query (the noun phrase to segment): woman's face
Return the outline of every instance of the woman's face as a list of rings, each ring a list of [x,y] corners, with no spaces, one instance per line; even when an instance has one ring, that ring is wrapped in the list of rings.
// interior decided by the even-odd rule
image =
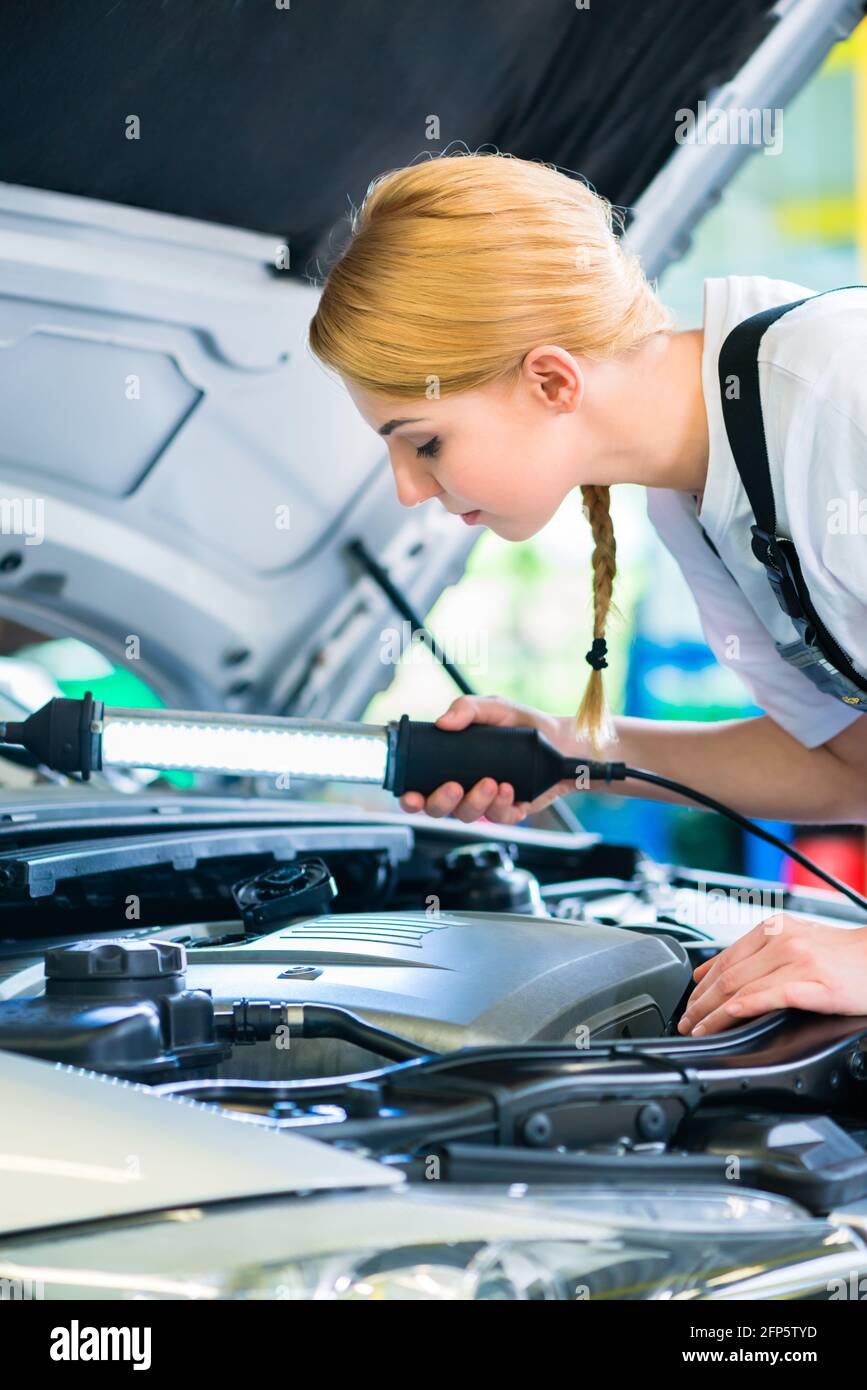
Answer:
[[[550,520],[570,491],[585,479],[581,477],[582,427],[580,405],[584,391],[584,376],[576,360],[561,348],[537,348],[526,357],[517,380],[506,388],[499,383],[437,399],[399,400],[379,395],[346,381],[348,392],[367,423],[386,439],[400,503],[410,507],[434,498],[450,513],[461,516],[468,525],[485,525],[505,539],[518,542],[535,534]]]

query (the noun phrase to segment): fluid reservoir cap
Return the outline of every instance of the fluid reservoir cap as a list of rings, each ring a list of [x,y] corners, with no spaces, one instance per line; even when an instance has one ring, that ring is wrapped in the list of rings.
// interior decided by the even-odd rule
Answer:
[[[121,979],[150,979],[180,974],[186,969],[186,953],[183,944],[168,941],[152,940],[121,939],[117,940],[85,940],[70,945],[51,948],[45,953],[45,974],[48,979],[77,980],[93,980],[98,978]]]

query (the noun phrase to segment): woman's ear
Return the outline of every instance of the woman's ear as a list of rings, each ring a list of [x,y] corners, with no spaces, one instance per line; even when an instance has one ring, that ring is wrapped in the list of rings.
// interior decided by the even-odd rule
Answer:
[[[585,385],[584,373],[578,359],[566,350],[556,345],[544,345],[532,349],[525,357],[522,364],[522,377],[532,392],[549,405],[565,412],[571,412],[579,407],[584,397]]]

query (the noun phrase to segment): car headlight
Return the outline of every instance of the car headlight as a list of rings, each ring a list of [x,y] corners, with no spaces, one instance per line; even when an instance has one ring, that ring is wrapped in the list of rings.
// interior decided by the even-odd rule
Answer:
[[[809,1217],[785,1199],[748,1192],[695,1191],[671,1197],[651,1191],[537,1189],[441,1188],[424,1188],[332,1194],[178,1210],[61,1234],[0,1243],[0,1281],[21,1287],[17,1297],[130,1299],[473,1300],[659,1299],[779,1296],[779,1289],[828,1297],[832,1281],[867,1269],[867,1249],[859,1236],[845,1227]]]

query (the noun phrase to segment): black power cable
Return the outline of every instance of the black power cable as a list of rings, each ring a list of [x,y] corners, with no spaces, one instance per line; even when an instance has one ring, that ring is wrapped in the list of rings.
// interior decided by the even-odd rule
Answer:
[[[867,898],[820,867],[797,849],[741,814],[713,798],[686,786],[677,781],[646,770],[633,768],[624,764],[612,764],[616,767],[624,767],[626,777],[646,782],[672,790],[723,815],[745,830],[781,850],[790,858],[801,865],[839,891],[860,907],[867,908]]]

